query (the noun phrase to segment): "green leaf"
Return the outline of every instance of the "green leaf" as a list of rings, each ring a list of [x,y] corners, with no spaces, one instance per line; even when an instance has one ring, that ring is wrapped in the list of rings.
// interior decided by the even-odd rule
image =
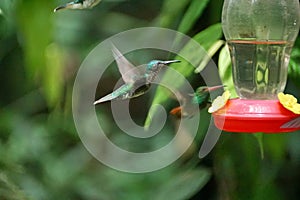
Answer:
[[[257,140],[260,150],[261,155],[261,159],[264,159],[264,150],[263,139],[264,133],[256,133],[252,135],[257,139]]]
[[[196,67],[195,73],[200,73],[205,67],[209,62],[213,56],[221,47],[224,43],[224,41],[223,40],[219,40],[217,41],[211,46],[207,52],[207,54],[203,59],[197,68]]]
[[[226,85],[227,90],[229,90],[231,94],[231,98],[234,98],[238,96],[236,93],[234,86],[234,84],[232,74],[232,67],[230,55],[229,50],[227,45],[225,45],[220,52],[219,57],[218,63],[219,69],[219,74],[222,81],[223,85]]]
[[[184,9],[188,4],[191,1],[189,0],[179,0],[181,1],[175,0],[165,0],[163,6],[161,13],[161,14],[158,19],[159,19],[159,25],[162,27],[171,27],[178,18],[179,15],[180,17],[180,13],[182,13]]]
[[[195,170],[189,171],[183,174],[180,174],[175,177],[165,184],[161,185],[159,190],[155,198],[152,199],[160,200],[164,200],[168,199],[177,200],[188,199],[191,197],[201,189],[208,181],[210,177],[210,172],[207,170],[202,169],[199,169]]]
[[[292,79],[293,83],[299,87],[300,87],[299,76],[300,78],[300,69],[299,65],[300,61],[300,49],[296,48],[292,51],[288,70],[288,74],[291,79]]]
[[[183,32],[181,33],[186,33],[190,30],[197,20],[201,15],[203,11],[207,5],[209,1],[210,0],[193,0],[190,5],[183,18],[179,26],[178,31]]]
[[[194,36],[192,40],[188,42],[180,52],[174,59],[181,60],[181,64],[173,64],[169,66],[174,69],[187,78],[193,74],[195,67],[199,65],[199,64],[207,55],[207,50],[212,46],[220,39],[222,35],[222,31],[221,24],[218,23],[209,27],[201,32]],[[161,104],[165,103],[169,98],[171,94],[167,89],[162,87],[158,87],[156,92],[149,112],[145,122],[145,128],[149,127],[151,123],[151,119],[153,115],[155,115],[157,107],[153,107],[154,105]],[[167,70],[161,82],[167,85],[172,85],[177,88],[178,88],[184,83],[185,79],[178,77],[174,78],[174,74],[168,71]],[[199,43],[202,48],[195,44]]]
[[[49,106],[54,107],[55,107],[60,100],[63,92],[63,88],[64,62],[64,55],[61,49],[58,45],[54,44],[52,44],[47,47],[45,54],[46,54],[46,64],[44,69],[43,78],[43,90],[45,94]]]
[[[205,50],[207,50],[217,41],[222,37],[222,28],[220,23],[217,23],[210,26],[193,37],[193,39],[199,43]]]
[[[30,1],[19,1],[16,12],[17,14],[17,24],[19,29],[20,35],[23,40],[22,46],[24,50],[24,56],[27,76],[31,79],[34,79],[35,81],[39,80],[42,73],[43,73],[43,69],[46,63],[45,56],[45,50],[50,43],[52,39],[53,29],[53,21],[52,14],[49,10],[52,6],[53,1],[45,1],[42,5],[39,0],[32,0]]]
[[[264,137],[264,148],[268,154],[268,159],[272,160],[273,162],[278,164],[279,163],[285,162],[287,146],[289,139],[285,134],[265,134]]]

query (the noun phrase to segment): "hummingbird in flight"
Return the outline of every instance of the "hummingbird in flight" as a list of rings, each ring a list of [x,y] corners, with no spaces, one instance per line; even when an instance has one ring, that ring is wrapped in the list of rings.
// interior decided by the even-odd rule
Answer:
[[[142,95],[148,91],[150,87],[152,82],[163,67],[168,65],[172,63],[177,63],[181,61],[177,60],[171,60],[167,61],[155,60],[150,61],[146,66],[145,71],[137,70],[137,68],[127,60],[117,48],[114,45],[112,48],[112,52],[117,64],[123,80],[126,83],[111,93],[105,96],[94,102],[94,105],[104,102],[114,100],[121,100],[134,98]]]
[[[194,93],[188,95],[184,95],[180,92],[176,93],[176,96],[181,105],[181,106],[176,107],[171,110],[170,113],[171,114],[179,118],[182,117],[191,117],[196,114],[195,113],[196,110],[195,110],[192,105],[199,105],[200,110],[201,109],[207,107],[210,103],[209,99],[210,95],[210,92],[224,87],[224,85],[217,85],[219,86],[207,87],[209,86],[204,86],[198,87]]]
[[[98,4],[102,0],[75,0],[73,1],[68,3],[57,7],[57,8],[54,9],[54,12],[56,12],[60,10],[67,9],[87,9],[92,8]]]

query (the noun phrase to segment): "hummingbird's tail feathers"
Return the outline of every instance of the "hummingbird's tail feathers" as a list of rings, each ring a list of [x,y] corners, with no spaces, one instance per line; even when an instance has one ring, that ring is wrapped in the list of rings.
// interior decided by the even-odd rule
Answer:
[[[182,108],[180,105],[179,107],[173,108],[170,112],[170,114],[176,116],[177,118],[181,118],[182,112]]]
[[[300,117],[298,117],[282,125],[280,128],[300,128]]]

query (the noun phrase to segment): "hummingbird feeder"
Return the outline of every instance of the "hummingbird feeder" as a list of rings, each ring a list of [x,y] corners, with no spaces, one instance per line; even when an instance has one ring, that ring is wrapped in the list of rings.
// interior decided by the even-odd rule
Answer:
[[[272,133],[289,132],[299,130],[300,128],[282,128],[284,124],[300,116],[286,109],[279,101],[277,95],[283,91],[286,85],[289,60],[291,51],[298,34],[300,23],[299,0],[242,0],[238,1],[226,0],[224,2],[222,16],[222,27],[230,52],[232,63],[232,70],[235,89],[239,97],[235,99],[230,99],[223,108],[213,113],[215,124],[218,128],[230,132],[245,132],[252,133],[259,132]]]

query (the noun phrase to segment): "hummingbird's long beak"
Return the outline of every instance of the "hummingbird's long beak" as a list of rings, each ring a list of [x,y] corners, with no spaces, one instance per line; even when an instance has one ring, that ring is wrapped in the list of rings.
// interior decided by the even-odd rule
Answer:
[[[100,99],[96,101],[92,104],[95,105],[101,103]]]
[[[206,89],[210,92],[227,86],[223,85],[219,85],[217,86],[209,87]]]
[[[168,65],[172,63],[178,63],[182,61],[178,60],[171,60],[169,61],[162,61],[161,63],[165,65]]]

